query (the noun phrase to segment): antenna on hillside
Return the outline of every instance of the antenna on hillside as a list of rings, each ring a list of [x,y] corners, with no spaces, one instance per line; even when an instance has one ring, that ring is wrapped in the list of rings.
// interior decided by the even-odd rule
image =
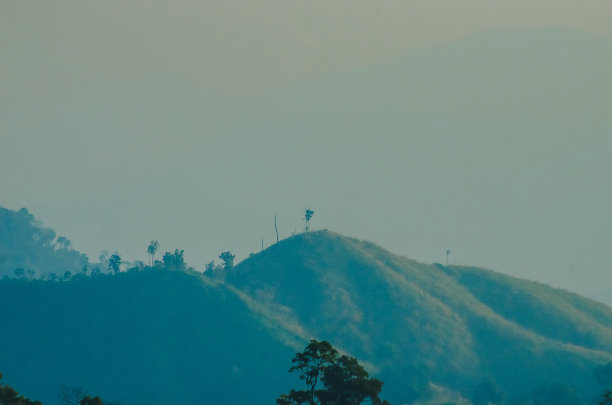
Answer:
[[[263,253],[264,247],[264,239],[262,235],[261,242],[261,250]]]
[[[448,259],[449,255],[451,252],[450,250],[446,250],[446,266],[448,266]]]

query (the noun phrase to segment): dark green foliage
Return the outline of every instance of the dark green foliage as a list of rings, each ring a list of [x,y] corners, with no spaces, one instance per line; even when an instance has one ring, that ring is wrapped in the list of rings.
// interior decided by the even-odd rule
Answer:
[[[181,272],[167,272],[161,262],[148,272],[131,272],[110,276],[94,271],[91,277],[72,277],[70,284],[9,279],[0,282],[0,359],[22,391],[45,401],[53,401],[58,383],[82,384],[103,397],[122,399],[126,404],[167,403],[195,404],[206,403],[273,403],[279,392],[289,392],[289,379],[283,363],[312,336],[331,341],[376,371],[376,378],[385,381],[385,397],[395,403],[408,403],[432,394],[439,403],[469,397],[485,375],[510,395],[527,398],[541,381],[558,381],[576,386],[576,392],[588,399],[597,391],[592,369],[612,360],[612,310],[603,305],[560,290],[481,269],[450,266],[434,267],[394,255],[375,245],[328,232],[309,232],[286,239],[236,265],[233,271],[218,269],[212,278]],[[182,257],[182,250],[168,255]]]
[[[503,394],[497,385],[492,381],[488,379],[484,379],[476,388],[472,397],[472,401],[474,405],[490,405],[501,404],[503,400]]]
[[[577,394],[573,386],[560,383],[554,383],[550,384],[543,384],[537,387],[532,394],[532,405],[580,405],[584,403],[582,399]]]
[[[184,250],[175,249],[174,253],[166,252],[163,256],[162,260],[165,267],[170,270],[177,270],[177,271],[186,269],[186,265],[184,259]]]
[[[108,268],[116,274],[119,273],[120,269],[121,261],[122,261],[120,255],[116,252],[112,255],[111,255],[108,261]]]
[[[37,401],[32,401],[25,397],[21,395],[13,388],[7,385],[0,384],[0,405],[41,405],[41,402]],[[2,375],[0,372],[0,380],[2,379]]]
[[[233,269],[234,265],[234,261],[235,255],[228,251],[224,252],[222,252],[219,257],[223,262],[223,269],[225,270],[229,270]]]
[[[3,369],[11,371],[11,382],[30,395],[50,405],[57,403],[57,388],[60,383],[81,386],[104,399],[111,398],[130,405],[167,404],[196,405],[204,404],[258,404],[273,403],[279,392],[289,388],[290,378],[284,365],[295,351],[286,344],[285,337],[244,304],[236,294],[206,278],[177,271],[170,272],[160,268],[142,272],[122,272],[116,275],[100,274],[93,278],[72,279],[70,283],[12,280],[0,281],[0,322],[3,326],[0,335],[0,357]]]
[[[292,390],[287,394],[282,394],[276,401],[278,405],[298,405],[303,404],[316,405],[331,405],[335,404],[350,405],[358,405],[368,399],[374,404],[389,404],[385,401],[381,401],[378,396],[382,388],[383,383],[375,378],[370,378],[367,372],[358,362],[356,358],[345,355],[340,355],[329,342],[312,340],[303,352],[296,354],[292,361],[294,365],[288,370],[298,372],[301,380],[305,382],[306,390]]]
[[[600,405],[612,405],[612,390],[609,390],[603,393],[599,402]]]
[[[79,405],[104,405],[102,401],[98,396],[94,397],[86,396],[80,401]]]

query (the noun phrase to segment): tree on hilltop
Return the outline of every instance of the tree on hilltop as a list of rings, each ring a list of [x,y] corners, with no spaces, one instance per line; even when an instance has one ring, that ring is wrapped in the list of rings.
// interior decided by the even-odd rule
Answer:
[[[165,267],[170,270],[186,270],[186,265],[184,259],[184,250],[175,249],[173,254],[169,252],[165,252],[162,259]]]
[[[147,248],[147,252],[150,256],[150,266],[153,267],[154,259],[155,254],[156,254],[159,248],[159,242],[156,240],[152,240],[149,244]]]
[[[314,211],[309,209],[306,209],[305,212],[305,218],[304,216],[305,222],[305,231],[308,232],[310,228],[310,221],[313,215],[314,215]]]
[[[233,263],[235,256],[229,251],[225,251],[227,252],[222,252],[219,257],[224,263],[222,267],[226,270],[231,270],[233,267]]]
[[[116,251],[108,260],[108,269],[112,271],[116,274],[120,271],[121,259],[120,255]]]

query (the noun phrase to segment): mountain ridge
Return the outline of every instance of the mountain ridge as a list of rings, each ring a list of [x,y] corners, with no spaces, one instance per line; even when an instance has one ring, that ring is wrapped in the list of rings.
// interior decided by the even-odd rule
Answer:
[[[325,231],[298,235],[244,261],[225,280],[273,309],[276,305],[292,308],[295,321],[311,334],[328,337],[338,345],[383,369],[392,365],[397,369],[397,357],[385,356],[385,350],[408,352],[411,348],[384,338],[383,334],[374,331],[365,336],[360,331],[375,330],[377,321],[387,334],[394,334],[397,340],[408,337],[414,341],[418,355],[408,355],[403,359],[406,373],[415,368],[440,376],[438,383],[445,385],[459,374],[465,376],[484,367],[501,381],[517,381],[501,373],[502,363],[513,360],[498,353],[508,351],[501,342],[505,340],[516,346],[518,341],[533,358],[567,367],[560,358],[587,359],[594,364],[600,359],[611,359],[612,329],[601,322],[612,320],[612,311],[606,306],[575,294],[545,286],[540,283],[522,280],[488,270],[459,266],[428,265],[395,255],[371,243]],[[541,318],[517,319],[515,305],[507,308],[494,304],[496,295],[489,295],[485,304],[483,293],[467,283],[464,276],[475,272],[485,279],[499,278],[521,286],[498,295],[506,301],[519,291],[537,308],[549,308]],[[283,257],[274,252],[283,249],[292,252],[288,261],[301,264],[292,269],[290,263],[277,264]],[[532,299],[543,294],[555,298],[569,308]],[[528,377],[521,382],[503,387],[512,390],[527,390]],[[375,300],[378,295],[394,303],[376,309]],[[563,380],[566,376],[542,366],[540,371]],[[399,313],[395,318],[385,319],[390,308]],[[568,297],[583,309],[579,312],[567,302]],[[325,303],[314,308],[307,308],[308,301]],[[280,285],[294,289],[289,293],[279,291]],[[355,289],[357,281],[367,284],[367,288]],[[333,330],[339,322],[345,328],[345,332]],[[583,366],[582,374],[585,381],[590,371]],[[329,299],[328,289],[334,290],[334,300]],[[445,364],[445,371],[430,364]],[[336,309],[359,308],[345,313]],[[311,290],[305,298],[299,290]],[[489,341],[492,336],[499,342],[493,345]],[[428,334],[419,334],[414,330],[425,330]],[[326,318],[334,319],[331,324],[326,324]],[[352,283],[352,295],[346,293]],[[312,310],[321,316],[312,318]],[[370,315],[363,312],[369,305]],[[329,310],[337,313],[330,317]],[[453,352],[461,355],[447,356]],[[563,325],[565,330],[557,331]],[[444,352],[439,349],[448,346]]]
[[[215,402],[268,403],[289,388],[292,378],[286,373],[293,353],[302,349],[309,339],[327,340],[343,352],[357,357],[371,373],[385,382],[383,393],[392,403],[407,403],[437,395],[468,398],[481,380],[488,377],[504,392],[525,397],[541,383],[552,382],[574,385],[584,399],[597,390],[591,374],[593,367],[612,361],[612,308],[579,295],[481,268],[421,263],[392,253],[376,244],[327,231],[314,231],[289,237],[227,269],[205,274],[156,268],[87,277],[80,275],[63,282],[19,279],[0,280],[0,321],[6,328],[0,336],[0,365],[7,381],[29,396],[49,402],[57,384],[86,385],[105,397],[135,404],[179,402],[193,405],[207,398]],[[141,379],[157,387],[148,393]],[[44,370],[54,372],[51,379]]]

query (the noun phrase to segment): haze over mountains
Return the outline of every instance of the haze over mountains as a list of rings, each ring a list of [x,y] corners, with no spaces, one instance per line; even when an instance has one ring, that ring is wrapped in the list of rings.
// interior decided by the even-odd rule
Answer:
[[[211,38],[242,38],[249,44],[261,31],[202,37],[181,35],[198,32],[192,16],[181,23],[173,43],[152,28],[144,39],[125,16],[116,16],[117,24],[99,24],[97,13],[82,12],[94,31],[73,36],[65,27],[82,25],[81,19],[35,19],[48,42],[33,36],[4,34],[6,63],[2,74],[0,176],[4,204],[12,208],[29,207],[61,234],[71,235],[76,248],[95,259],[102,250],[118,250],[130,259],[142,258],[143,241],[163,237],[162,246],[182,246],[189,262],[202,265],[229,248],[241,259],[274,239],[273,217],[277,214],[281,236],[288,236],[298,226],[305,203],[317,208],[315,225],[373,241],[390,250],[424,262],[442,261],[445,249],[451,249],[458,264],[475,264],[601,298],[610,290],[599,281],[608,274],[612,195],[609,184],[612,119],[609,113],[612,102],[612,42],[609,37],[561,29],[487,31],[430,46],[304,74],[270,83],[262,78],[301,61],[338,59],[336,54],[360,48],[353,45],[318,53],[298,42],[295,48],[253,54],[255,47],[232,55],[240,64],[210,57]],[[210,74],[211,64],[241,71],[233,74],[255,84],[228,90],[235,83],[222,74]],[[405,35],[370,43],[370,50],[421,38]],[[11,20],[2,25],[9,32],[21,32],[23,26]],[[23,41],[32,52],[20,52],[10,39]],[[96,48],[83,41],[95,35]],[[120,31],[126,38],[108,43]],[[35,86],[32,76],[44,81],[45,86]],[[583,6],[576,15],[596,9]],[[159,13],[153,6],[144,15]]]
[[[57,385],[81,386],[107,404],[267,404],[300,382],[287,372],[291,357],[312,338],[326,339],[343,352],[354,355],[385,383],[382,396],[395,405],[587,405],[603,387],[594,385],[593,367],[604,364],[612,390],[610,247],[612,240],[612,25],[610,0],[410,0],[285,0],[127,1],[0,1],[0,205],[0,250],[0,403],[5,395],[4,382],[46,405],[56,403]],[[312,231],[304,233],[304,213],[314,209]],[[157,256],[146,256],[151,239],[159,241]],[[226,263],[225,269],[209,262],[218,257]]]
[[[325,339],[347,353],[358,357],[372,374],[385,381],[383,393],[394,405],[432,398],[436,404],[469,398],[482,379],[489,379],[517,403],[542,384],[557,382],[574,387],[585,402],[598,392],[592,368],[612,361],[612,308],[563,290],[478,268],[421,263],[394,254],[374,244],[326,231],[297,234],[249,257],[231,269],[217,270],[207,275],[191,271],[172,271],[161,266],[93,276],[78,274],[63,282],[5,278],[0,283],[0,359],[5,381],[26,395],[54,404],[58,384],[81,386],[101,397],[129,404],[272,403],[279,394],[300,383],[287,373],[293,353],[302,349],[310,338]]]

